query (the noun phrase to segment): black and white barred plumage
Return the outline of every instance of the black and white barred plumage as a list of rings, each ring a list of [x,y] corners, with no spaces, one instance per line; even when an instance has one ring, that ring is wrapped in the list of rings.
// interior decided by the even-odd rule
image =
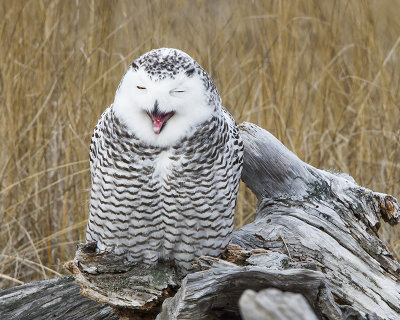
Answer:
[[[184,272],[190,271],[192,262],[201,255],[217,256],[226,248],[233,230],[233,218],[242,164],[243,146],[234,120],[222,106],[219,94],[211,78],[191,57],[179,50],[163,48],[151,51],[140,57],[129,67],[120,84],[113,104],[105,110],[94,131],[90,151],[90,161],[92,184],[89,219],[86,236],[88,242],[96,241],[99,251],[110,251],[123,256],[131,263],[143,263],[150,266],[161,260],[171,260]]]

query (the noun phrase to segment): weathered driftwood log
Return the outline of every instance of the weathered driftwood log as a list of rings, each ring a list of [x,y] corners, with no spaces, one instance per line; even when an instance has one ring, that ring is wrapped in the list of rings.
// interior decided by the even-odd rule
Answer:
[[[264,130],[252,124],[245,123],[241,127],[242,136],[245,141],[245,160],[242,178],[252,191],[258,196],[259,204],[255,222],[245,226],[234,235],[232,242],[246,249],[261,248],[288,255],[291,262],[300,262],[311,263],[324,274],[338,304],[353,307],[365,313],[375,312],[380,317],[386,319],[400,319],[400,287],[399,282],[400,266],[377,236],[381,218],[392,224],[399,223],[399,204],[392,196],[373,192],[357,185],[350,176],[343,174],[334,174],[317,169],[303,162],[287,149],[274,137]]]
[[[83,294],[112,306],[123,318],[140,319],[152,319],[159,313],[156,319],[241,319],[259,319],[275,310],[266,303],[274,303],[275,298],[262,290],[274,287],[282,291],[302,294],[314,313],[320,319],[400,319],[400,267],[377,235],[381,219],[394,225],[399,219],[399,205],[393,197],[359,187],[349,175],[335,174],[317,169],[303,162],[266,131],[252,124],[243,123],[241,129],[245,145],[243,180],[258,197],[259,203],[255,221],[235,232],[228,251],[221,259],[202,257],[197,266],[199,271],[188,275],[182,280],[171,266],[159,264],[154,270],[143,269],[139,266],[126,266],[110,254],[97,255],[92,244],[80,246],[74,261],[67,265],[74,274]],[[305,302],[296,296],[284,294],[279,303],[287,304],[294,309],[293,314],[280,314],[281,319],[297,319],[295,308]],[[14,295],[13,302],[17,313],[27,308],[19,304],[18,295]],[[63,301],[62,289],[54,295]],[[3,295],[3,303],[9,303],[10,298]],[[261,291],[257,296],[246,289]],[[259,301],[265,302],[264,306],[255,307]],[[5,314],[0,307],[0,319]],[[82,298],[82,305],[86,305],[86,299]],[[101,312],[112,311],[108,307]]]
[[[271,287],[286,291],[301,293],[310,301],[312,301],[319,314],[327,319],[340,319],[341,313],[335,303],[322,273],[313,270],[301,269],[281,270],[277,268],[270,268],[254,266],[242,266],[219,259],[207,257],[202,257],[199,261],[200,266],[204,271],[190,274],[183,280],[182,285],[174,297],[166,300],[162,307],[162,312],[158,315],[157,320],[200,319],[240,319],[238,302],[243,292],[250,288],[257,291]],[[246,252],[237,247],[230,246],[227,253],[240,252],[244,256],[251,257],[257,252]],[[250,310],[242,309],[242,316],[247,317],[254,316]]]
[[[182,282],[181,287],[173,298],[166,299],[162,306],[162,310],[156,319],[163,320],[191,319],[195,320],[204,319],[210,320],[223,319],[240,319],[240,313],[244,319],[256,316],[252,309],[243,309],[238,303],[239,299],[247,289],[258,291],[267,288],[277,288],[283,291],[299,293],[305,297],[312,307],[316,316],[321,319],[338,320],[375,320],[379,318],[373,313],[365,314],[348,305],[342,307],[336,303],[328,285],[328,282],[322,272],[311,270],[317,267],[312,263],[291,261],[287,255],[258,249],[249,251],[244,250],[238,246],[230,245],[223,260],[209,257],[201,257],[198,262],[199,267],[205,271],[190,274]],[[291,320],[298,320],[297,316],[293,315]]]
[[[118,316],[114,313],[112,309],[92,300],[90,300],[82,296],[79,291],[80,287],[74,280],[72,276],[62,278],[30,283],[0,291],[0,319],[9,320],[36,320],[59,319],[106,320],[118,320]]]

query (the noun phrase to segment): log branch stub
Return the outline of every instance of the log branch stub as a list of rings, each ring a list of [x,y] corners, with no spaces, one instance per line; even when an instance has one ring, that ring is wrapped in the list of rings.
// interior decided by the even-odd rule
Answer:
[[[64,267],[74,275],[75,279],[81,287],[81,294],[91,299],[111,306],[122,319],[153,319],[159,311],[162,302],[168,297],[174,295],[180,284],[181,277],[171,265],[159,263],[152,268],[147,268],[142,265],[130,265],[123,259],[110,253],[96,253],[96,246],[92,243],[78,245],[74,260],[66,263]]]
[[[282,320],[317,320],[317,317],[305,298],[300,294],[288,292],[284,292],[273,288],[271,289],[262,290],[258,293],[252,290],[247,289],[242,295],[239,301],[240,311],[243,320],[263,320],[267,319]]]

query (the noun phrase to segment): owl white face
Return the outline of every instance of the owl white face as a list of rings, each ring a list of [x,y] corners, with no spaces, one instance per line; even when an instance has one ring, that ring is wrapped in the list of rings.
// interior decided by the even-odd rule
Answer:
[[[160,80],[153,80],[143,68],[135,69],[130,67],[122,80],[119,88],[116,94],[113,106],[115,113],[124,124],[141,140],[147,144],[161,146],[168,146],[172,145],[180,139],[194,131],[195,127],[211,117],[215,107],[209,104],[204,85],[199,76],[195,73],[190,76],[183,72],[178,74],[173,78],[167,78]]]

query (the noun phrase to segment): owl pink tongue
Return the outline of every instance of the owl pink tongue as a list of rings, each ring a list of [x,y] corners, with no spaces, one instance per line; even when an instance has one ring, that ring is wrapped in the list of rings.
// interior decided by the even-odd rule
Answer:
[[[164,122],[158,119],[156,119],[155,121],[154,119],[153,126],[153,130],[155,134],[159,134],[161,130],[163,123]]]
[[[170,113],[162,114],[164,113],[151,114],[151,117],[153,121],[153,129],[154,133],[158,135],[161,131],[163,127],[164,124],[171,118],[174,113],[175,112],[168,112]]]

